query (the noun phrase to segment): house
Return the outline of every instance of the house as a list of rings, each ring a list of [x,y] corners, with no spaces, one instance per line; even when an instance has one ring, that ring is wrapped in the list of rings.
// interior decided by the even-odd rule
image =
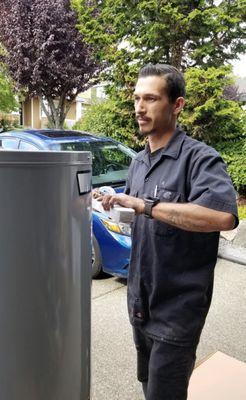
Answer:
[[[241,101],[239,102],[243,103],[243,108],[246,109],[246,77],[238,77],[236,80],[236,84],[238,88],[238,101]]]
[[[65,123],[68,128],[72,128],[75,123],[82,117],[87,107],[88,107],[95,101],[99,101],[105,99],[105,85],[101,84],[92,87],[86,91],[78,95],[76,99],[72,104],[68,113],[66,117]],[[33,97],[25,100],[22,105],[21,125],[26,128],[34,128],[38,129],[48,127],[48,121],[46,116],[41,106],[41,102],[39,97]]]

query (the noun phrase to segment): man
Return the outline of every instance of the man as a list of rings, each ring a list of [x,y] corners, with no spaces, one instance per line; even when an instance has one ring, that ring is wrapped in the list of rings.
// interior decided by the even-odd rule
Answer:
[[[155,65],[149,64],[140,71],[134,94],[136,116],[141,134],[148,137],[148,143],[145,149],[137,155],[130,166],[125,194],[107,195],[102,198],[103,208],[108,209],[115,204],[135,208],[136,215],[132,230],[132,251],[129,269],[128,288],[128,310],[133,329],[138,359],[138,378],[143,384],[143,389],[147,400],[185,400],[190,376],[194,367],[196,350],[211,300],[213,287],[213,274],[217,256],[219,231],[232,229],[238,224],[235,193],[224,164],[218,153],[210,147],[187,136],[177,124],[177,118],[184,105],[185,85],[182,74],[172,66],[159,64]]]

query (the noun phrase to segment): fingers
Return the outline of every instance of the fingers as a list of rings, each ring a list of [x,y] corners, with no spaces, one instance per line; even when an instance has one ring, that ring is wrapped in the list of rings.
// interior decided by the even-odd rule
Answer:
[[[114,205],[115,204],[117,203],[117,195],[104,195],[102,199],[102,204],[103,208],[107,211],[109,211]]]
[[[93,189],[92,192],[92,196],[93,198],[97,198],[100,194],[99,190],[97,189]]]
[[[113,195],[101,193],[99,189],[93,189],[92,193],[92,197],[98,201],[101,201],[102,203],[103,208],[107,211],[109,211],[111,207],[118,202],[118,197],[117,195]]]
[[[92,193],[92,197],[97,200],[100,201],[101,201],[104,196],[103,192],[102,194],[98,189],[93,189]]]
[[[116,204],[120,205],[120,206],[133,208],[137,211],[138,202],[139,200],[134,197],[121,193],[112,195],[108,194],[102,194],[98,189],[94,189],[92,193],[93,197],[97,200],[102,202],[102,207],[103,205],[104,210],[108,211]]]

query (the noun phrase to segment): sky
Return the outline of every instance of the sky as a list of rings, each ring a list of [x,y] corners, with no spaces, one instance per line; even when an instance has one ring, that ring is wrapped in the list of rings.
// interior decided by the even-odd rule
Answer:
[[[233,67],[233,70],[234,74],[240,77],[246,77],[246,54],[240,57],[240,60],[234,60],[236,61],[232,63]],[[221,0],[215,0],[214,2],[216,6],[220,4],[221,2]]]
[[[240,57],[240,60],[236,60],[232,63],[233,67],[233,71],[235,75],[242,77],[246,77],[246,54],[245,54]]]

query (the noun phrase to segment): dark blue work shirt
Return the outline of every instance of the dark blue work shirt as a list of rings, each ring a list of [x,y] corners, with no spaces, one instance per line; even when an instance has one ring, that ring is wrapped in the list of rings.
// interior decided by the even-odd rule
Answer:
[[[137,215],[132,228],[132,248],[128,282],[128,308],[131,323],[136,326],[141,326],[145,333],[165,341],[185,346],[198,342],[210,304],[212,295],[214,268],[216,263],[219,238],[219,232],[205,233],[189,232],[157,220],[147,218],[143,215]],[[140,198],[158,196],[161,202],[190,203],[233,214],[238,224],[235,192],[230,178],[227,173],[225,165],[219,154],[212,148],[189,137],[178,127],[166,147],[157,153],[150,164],[149,150],[148,146],[136,156],[130,167],[126,187],[126,193]]]

